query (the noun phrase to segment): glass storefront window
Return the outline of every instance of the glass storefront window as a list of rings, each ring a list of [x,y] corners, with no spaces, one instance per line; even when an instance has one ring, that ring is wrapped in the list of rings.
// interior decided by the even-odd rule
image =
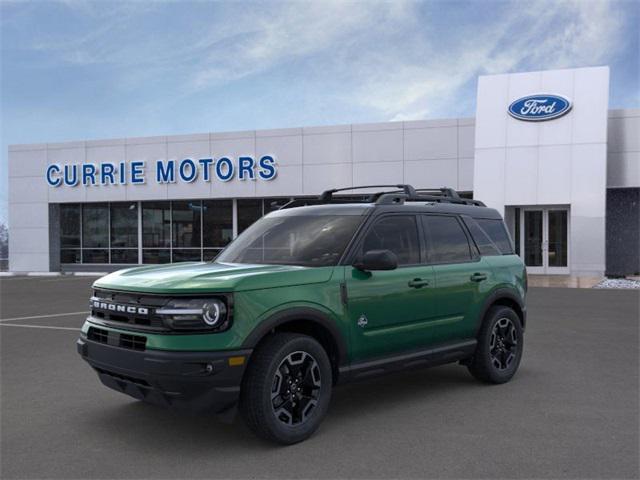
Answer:
[[[81,263],[81,252],[79,247],[81,246],[81,207],[77,204],[64,204],[60,206],[60,259],[61,263]]]
[[[81,263],[81,249],[61,249],[60,254],[60,263]]]
[[[144,202],[142,205],[142,239],[143,247],[170,248],[171,214],[170,202]]]
[[[148,264],[161,264],[170,262],[170,249],[143,249],[143,263]]]
[[[172,249],[172,262],[175,263],[179,262],[196,261],[201,261],[201,256],[202,252],[201,249]]]
[[[172,221],[173,241],[172,245],[174,252],[176,248],[201,248],[201,217],[202,203],[199,201],[180,201],[178,202],[172,202]]]
[[[251,225],[263,215],[262,203],[263,203],[262,199],[237,199],[237,212],[238,234],[242,233],[247,228]]]
[[[210,247],[224,247],[232,240],[233,232],[233,211],[232,200],[205,200],[203,203],[203,245],[205,248]]]
[[[110,219],[111,221],[111,248],[137,248],[138,244],[138,218],[137,203],[114,203],[110,205],[111,211]]]
[[[211,261],[215,259],[219,254],[222,250],[223,249],[209,249],[205,248],[204,250],[203,248],[203,261]]]
[[[211,261],[233,240],[234,221],[233,214],[233,199],[207,199],[202,200],[96,203],[60,205],[60,263],[110,263],[115,264],[164,263],[186,261]],[[237,228],[239,234],[265,214],[278,209],[290,201],[289,197],[237,199]],[[142,258],[139,258],[139,246],[142,246]],[[141,220],[142,232],[138,228]]]
[[[138,264],[138,248],[135,249],[111,249],[111,263],[118,264]]]
[[[108,204],[84,204],[82,211],[82,248],[108,248],[109,244],[109,217]]]
[[[82,259],[83,263],[93,263],[100,264],[109,263],[109,253],[108,249],[83,249],[82,255],[83,255]]]
[[[61,248],[67,248],[80,247],[80,205],[74,204],[60,205],[60,236],[61,234],[60,244]]]

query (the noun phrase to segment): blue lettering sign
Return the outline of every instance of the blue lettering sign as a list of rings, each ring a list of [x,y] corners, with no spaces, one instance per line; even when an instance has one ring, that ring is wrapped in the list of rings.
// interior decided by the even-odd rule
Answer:
[[[78,184],[78,178],[77,165],[64,165],[64,184],[68,186],[74,186]]]
[[[228,158],[224,157],[217,160],[215,167],[216,176],[221,182],[226,182],[232,179],[234,174],[234,169],[232,161]]]
[[[130,163],[131,173],[131,183],[135,185],[136,184],[144,184],[145,182],[144,175],[144,171],[145,161],[135,161]]]
[[[222,182],[227,182],[236,178],[240,180],[257,180],[270,181],[277,176],[277,166],[274,157],[270,155],[264,155],[257,161],[252,156],[231,157],[191,159],[185,158],[179,161],[171,159],[167,160],[160,159],[155,162],[155,182],[159,184],[174,183],[178,181],[185,183],[191,183],[199,179],[200,172],[202,172],[200,179],[205,182],[210,182],[214,178]],[[138,185],[146,183],[146,164],[144,160],[127,162],[123,161],[116,163],[111,162],[72,164],[53,164],[47,165],[45,173],[47,184],[52,187],[59,187],[63,185],[73,187],[81,184],[85,186],[116,185]]]
[[[254,171],[254,165],[255,163],[253,158],[249,157],[239,157],[238,162],[239,160],[239,179],[243,180],[247,177],[252,180],[255,178]]]
[[[175,183],[175,160],[170,160],[166,163],[159,159],[156,163],[156,183]]]
[[[101,185],[115,184],[115,175],[114,177],[115,168],[114,164],[105,162],[107,163],[102,163],[100,168],[101,180]]]
[[[259,177],[264,180],[272,180],[276,175],[275,160],[270,156],[263,156],[259,162],[260,169],[258,173]]]
[[[199,162],[201,164],[203,173],[203,179],[206,183],[210,181],[210,167],[213,162],[213,159],[209,158],[203,158],[205,159],[200,159]]]
[[[194,161],[190,159],[184,159],[180,164],[179,170],[179,174],[182,181],[187,183],[191,183],[196,179],[198,172],[197,167]]]
[[[53,187],[58,187],[62,182],[61,178],[57,177],[61,172],[60,167],[56,164],[52,164],[47,167],[46,174],[46,178],[49,185]],[[53,177],[55,173],[56,177]]]

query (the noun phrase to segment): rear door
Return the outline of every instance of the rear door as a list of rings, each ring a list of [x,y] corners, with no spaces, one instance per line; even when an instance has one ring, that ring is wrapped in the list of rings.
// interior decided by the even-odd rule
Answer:
[[[441,342],[468,338],[475,335],[478,306],[487,291],[492,272],[487,262],[480,257],[477,250],[461,220],[455,215],[434,215],[421,215],[426,245],[428,261],[434,268],[435,278],[434,292],[436,299],[436,314],[438,328],[432,333]]]
[[[384,249],[392,251],[398,258],[398,268],[390,271],[363,272],[350,266],[345,266],[345,277],[348,299],[348,314],[351,334],[352,358],[354,362],[404,351],[422,346],[427,339],[427,324],[434,318],[435,312],[431,287],[435,281],[432,267],[422,263],[423,255],[416,214],[388,214],[375,219],[365,232],[358,246],[356,257],[369,250]]]

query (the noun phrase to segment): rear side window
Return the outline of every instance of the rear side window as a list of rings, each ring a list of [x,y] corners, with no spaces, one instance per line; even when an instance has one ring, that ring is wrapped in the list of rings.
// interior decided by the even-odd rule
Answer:
[[[473,218],[463,217],[464,222],[467,226],[475,243],[476,244],[481,255],[486,256],[496,256],[502,254],[498,247],[495,244],[489,237],[487,233],[479,226]]]
[[[466,235],[460,223],[456,217],[450,216],[432,216],[422,216],[426,238],[429,263],[458,263],[470,261],[472,257],[469,243]]]
[[[377,250],[384,249],[392,251],[397,256],[399,265],[405,265],[418,264],[420,261],[420,246],[417,228],[416,220],[414,216],[397,216],[393,215],[377,220],[372,227],[367,233],[363,241],[361,254],[371,250]]]
[[[480,227],[497,247],[501,254],[513,254],[513,247],[509,236],[502,220],[500,219],[488,219],[476,218],[475,220]]]

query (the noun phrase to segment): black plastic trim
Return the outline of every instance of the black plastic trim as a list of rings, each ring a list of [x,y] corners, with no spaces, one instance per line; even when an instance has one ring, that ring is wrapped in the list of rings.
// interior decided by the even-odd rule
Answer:
[[[253,349],[271,331],[277,327],[293,321],[309,321],[315,323],[324,328],[330,333],[337,347],[338,359],[338,365],[342,365],[346,363],[348,356],[347,344],[341,332],[333,320],[326,314],[318,310],[308,307],[295,307],[277,313],[262,321],[248,336],[242,344],[242,348]]]
[[[339,379],[340,383],[344,383],[401,370],[435,366],[462,360],[471,356],[476,351],[477,339],[469,339],[461,341],[443,344],[420,350],[391,356],[381,357],[366,361],[352,364],[339,369],[340,374]]]
[[[233,407],[238,401],[243,374],[253,350],[245,349],[230,351],[194,352],[155,350],[138,351],[92,341],[82,335],[77,341],[77,351],[94,369],[105,386],[136,398],[160,405],[199,411],[208,411],[219,413]],[[228,366],[228,357],[245,356],[245,362],[239,366]]]
[[[478,331],[487,312],[493,304],[503,299],[507,299],[515,302],[519,307],[522,313],[520,317],[523,331],[526,329],[526,316],[527,318],[526,304],[518,294],[510,289],[506,288],[498,288],[489,294],[486,298],[480,314],[478,318],[477,331]]]

